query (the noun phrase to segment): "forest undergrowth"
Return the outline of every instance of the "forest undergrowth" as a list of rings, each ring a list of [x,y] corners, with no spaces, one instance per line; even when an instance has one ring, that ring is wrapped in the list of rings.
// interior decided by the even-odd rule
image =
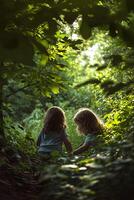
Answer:
[[[0,200],[60,200],[64,199],[75,200],[133,200],[134,182],[134,99],[133,93],[134,75],[134,1],[130,0],[79,0],[75,1],[67,0],[0,0],[1,4],[0,15]],[[45,111],[53,105],[59,106],[65,111],[67,118],[67,132],[75,150],[84,139],[77,135],[73,120],[73,116],[77,112],[79,108],[86,107],[92,109],[104,122],[106,128],[100,139],[99,145],[83,154],[79,156],[67,157],[65,152],[61,157],[53,156],[51,160],[41,161],[38,156],[36,144],[36,140],[41,129]]]
[[[129,144],[124,144],[122,151],[120,154],[124,153],[124,157],[114,159],[118,155],[115,155],[116,148],[111,151],[115,152],[106,151],[106,149],[95,156],[96,155],[90,155],[77,156],[70,158],[66,157],[54,158],[51,160],[42,161],[36,156],[30,157],[26,155],[20,156],[15,154],[13,159],[9,159],[6,157],[1,155],[0,178],[0,191],[2,200],[7,199],[18,199],[22,200],[27,199],[48,199],[46,200],[55,199],[62,199],[66,198],[71,199],[96,199],[100,200],[111,199],[109,200],[118,199],[133,199],[134,179],[134,161],[133,146]],[[125,155],[126,154],[126,150],[130,152],[129,156]]]
[[[41,104],[37,105],[31,114],[26,117],[22,111],[22,118],[20,121],[15,119],[16,115],[6,115],[5,120],[5,124],[6,142],[5,147],[1,142],[0,161],[0,200],[37,200],[49,200],[53,199],[58,200],[69,198],[71,200],[120,200],[133,199],[134,181],[134,129],[133,122],[134,118],[133,113],[133,94],[125,95],[125,92],[119,92],[114,95],[106,97],[100,95],[100,91],[98,91],[97,98],[92,104],[84,99],[86,96],[85,89],[79,94],[75,94],[71,100],[70,95],[67,101],[61,101],[60,97],[55,98],[55,104],[60,100],[62,103],[58,105],[65,110],[67,121],[67,132],[74,149],[78,147],[84,138],[77,134],[76,128],[73,121],[74,114],[80,105],[88,107],[92,106],[103,120],[105,125],[104,133],[98,136],[98,143],[95,148],[90,148],[87,152],[79,156],[68,157],[65,151],[62,156],[58,157],[55,155],[49,160],[42,161],[38,156],[36,142],[37,138],[42,126],[42,122],[44,118],[44,109]],[[70,101],[74,101],[74,107],[69,107]],[[53,104],[49,102],[49,107]],[[75,97],[77,100],[75,103]]]
[[[17,132],[11,136],[11,131],[8,137],[8,144],[5,149],[4,147],[0,154],[0,192],[2,200],[14,199],[25,200],[35,199],[44,200],[56,199],[56,200],[68,198],[69,199],[88,200],[86,199],[95,200],[120,200],[133,199],[134,181],[134,157],[133,132],[133,128],[131,124],[133,118],[131,114],[130,126],[127,129],[127,133],[129,133],[129,137],[122,136],[122,132],[126,129],[122,128],[126,125],[126,122],[122,122],[121,126],[117,125],[113,119],[113,129],[109,128],[100,138],[100,145],[93,149],[91,149],[86,153],[79,156],[75,156],[69,157],[65,154],[60,157],[54,155],[51,159],[43,161],[39,159],[37,152],[35,139],[29,136],[23,136]],[[70,137],[77,147],[81,138],[73,133]],[[68,129],[70,132],[74,127],[70,125]],[[109,119],[111,119],[112,113],[110,113]],[[71,118],[71,113],[68,122]],[[16,138],[16,133],[19,135]],[[106,125],[108,126],[110,122]]]

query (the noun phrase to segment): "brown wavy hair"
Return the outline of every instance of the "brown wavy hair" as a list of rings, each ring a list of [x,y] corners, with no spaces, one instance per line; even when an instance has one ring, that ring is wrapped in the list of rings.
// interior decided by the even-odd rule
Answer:
[[[96,114],[91,110],[87,108],[83,108],[81,109],[75,114],[74,119],[74,120],[77,125],[78,131],[83,134],[87,135],[89,133],[99,134],[99,133],[103,132],[103,128],[104,126],[102,122]]]
[[[66,120],[64,111],[59,107],[55,106],[52,107],[47,110],[47,111],[44,121],[44,130],[47,135],[50,131],[56,132],[54,131],[59,132],[64,129],[65,129],[67,125],[66,124]]]

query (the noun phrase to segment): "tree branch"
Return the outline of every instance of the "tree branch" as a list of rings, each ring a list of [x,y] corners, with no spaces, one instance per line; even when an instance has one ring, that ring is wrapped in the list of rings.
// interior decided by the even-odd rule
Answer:
[[[23,88],[17,88],[19,89],[15,90],[11,93],[5,96],[5,98],[8,98],[13,95],[21,91],[23,91],[27,88],[33,86],[37,84],[37,81],[36,83],[30,84],[27,85],[22,87]]]

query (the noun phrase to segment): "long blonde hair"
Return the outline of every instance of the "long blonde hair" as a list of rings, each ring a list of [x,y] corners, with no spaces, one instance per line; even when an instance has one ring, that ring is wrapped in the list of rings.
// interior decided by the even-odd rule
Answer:
[[[75,114],[74,119],[74,120],[78,127],[79,132],[86,135],[89,133],[98,134],[102,132],[103,131],[103,127],[104,127],[102,122],[96,114],[91,110],[87,108],[82,108]]]
[[[56,132],[60,132],[62,130],[66,128],[66,120],[64,111],[59,107],[55,106],[52,106],[52,107],[48,109],[44,120],[44,130],[46,134],[49,134],[50,131]]]

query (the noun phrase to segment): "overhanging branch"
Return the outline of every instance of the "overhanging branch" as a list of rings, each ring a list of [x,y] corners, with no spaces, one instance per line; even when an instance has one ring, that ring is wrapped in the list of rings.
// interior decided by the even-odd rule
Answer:
[[[23,91],[28,88],[37,84],[37,82],[35,83],[26,85],[13,91],[13,92],[5,96],[5,98],[8,98],[13,95],[21,91]]]

